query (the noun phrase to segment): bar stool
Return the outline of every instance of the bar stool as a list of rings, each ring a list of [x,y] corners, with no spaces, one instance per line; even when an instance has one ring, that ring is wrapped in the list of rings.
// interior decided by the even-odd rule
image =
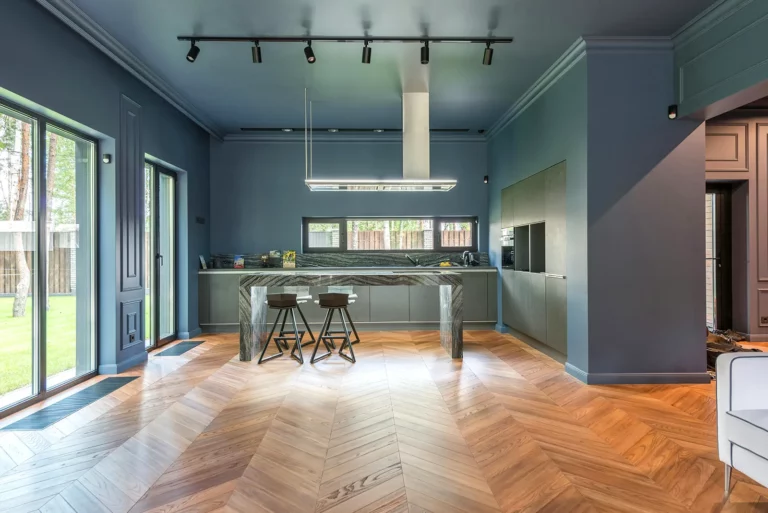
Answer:
[[[311,338],[310,342],[315,341],[314,337],[298,305],[296,294],[286,294],[284,293],[267,295],[267,304],[270,309],[278,310],[278,314],[259,358],[258,364],[277,358],[283,355],[283,348],[288,350],[288,341],[294,341],[294,345],[291,351],[290,356],[295,359],[301,364],[304,362],[302,350],[302,341],[305,331],[299,331],[297,325],[294,310],[299,310],[300,315]],[[273,340],[279,352],[264,359],[270,340]],[[285,326],[289,312],[292,319],[293,331],[285,331]],[[281,329],[278,336],[273,337],[277,325],[281,320],[282,315],[282,322]]]
[[[338,354],[343,358],[352,363],[356,362],[349,331],[345,317],[351,321],[348,310],[349,300],[349,295],[344,293],[326,293],[318,295],[318,303],[320,307],[327,310],[326,318],[316,341],[313,353],[311,359],[311,363],[327,358],[332,354],[332,347],[335,348],[334,340],[342,339]],[[334,312],[338,312],[344,332],[330,332],[330,328],[333,318]],[[321,340],[325,346],[327,352],[320,356],[316,356]],[[343,353],[345,345],[349,348],[349,356]]]
[[[355,304],[355,299],[359,297],[354,291],[352,286],[328,286],[327,291],[330,293],[346,294],[348,297],[348,305]],[[356,338],[352,340],[352,344],[358,344],[360,341],[359,335],[347,308],[345,306],[343,310],[346,315],[346,319],[350,326],[353,333]],[[330,325],[326,335],[343,335],[344,331],[330,331]],[[330,339],[330,344],[333,349],[335,349],[335,343]],[[314,303],[319,305],[319,300],[315,300]]]

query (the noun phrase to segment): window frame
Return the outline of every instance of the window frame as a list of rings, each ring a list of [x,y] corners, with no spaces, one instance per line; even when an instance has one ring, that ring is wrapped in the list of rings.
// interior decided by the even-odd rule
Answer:
[[[409,252],[432,253],[461,252],[465,251],[478,252],[479,224],[477,216],[349,216],[347,217],[302,217],[302,253],[351,253],[356,254],[401,253],[405,254]],[[347,249],[347,222],[355,220],[433,220],[433,249],[400,249],[378,250],[353,250]],[[439,227],[440,223],[446,222],[470,222],[472,227],[472,245],[465,247],[443,247]],[[339,248],[309,248],[309,227],[310,223],[339,223]]]

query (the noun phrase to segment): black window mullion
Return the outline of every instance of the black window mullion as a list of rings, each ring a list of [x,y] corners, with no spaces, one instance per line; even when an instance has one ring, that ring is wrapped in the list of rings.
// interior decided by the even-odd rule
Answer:
[[[47,193],[47,149],[46,140],[47,124],[45,120],[38,118],[37,122],[36,153],[32,171],[32,176],[34,183],[33,192],[34,196],[33,203],[36,210],[37,247],[35,253],[37,263],[33,262],[32,276],[36,276],[34,306],[33,312],[37,333],[36,339],[37,351],[37,385],[39,393],[45,393],[47,388],[46,380],[47,372],[47,346],[46,311],[48,287],[47,279],[48,265],[48,258]]]

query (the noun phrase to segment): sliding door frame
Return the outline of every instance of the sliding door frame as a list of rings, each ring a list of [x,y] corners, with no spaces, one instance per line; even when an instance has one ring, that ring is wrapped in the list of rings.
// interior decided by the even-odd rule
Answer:
[[[0,419],[8,416],[36,403],[47,399],[98,375],[99,348],[98,339],[100,316],[98,312],[100,283],[99,276],[100,249],[99,242],[101,227],[97,214],[99,210],[99,140],[71,127],[29,110],[5,99],[0,99],[0,105],[35,120],[36,133],[34,140],[31,175],[33,180],[33,206],[36,218],[36,245],[31,272],[35,277],[34,290],[36,295],[33,306],[33,349],[32,396],[12,404],[0,410]],[[44,306],[48,288],[47,272],[48,268],[47,242],[48,238],[47,213],[47,151],[46,136],[49,125],[93,144],[93,162],[91,172],[92,209],[90,222],[92,227],[93,260],[91,274],[93,282],[93,297],[91,302],[93,315],[92,344],[95,364],[93,370],[50,388],[47,387],[47,320]]]
[[[151,221],[150,226],[152,231],[147,238],[151,248],[146,253],[150,256],[150,261],[145,263],[151,270],[149,274],[150,278],[150,323],[151,344],[145,349],[149,352],[157,349],[177,339],[178,333],[178,182],[177,173],[165,167],[153,160],[145,159],[145,165],[151,169],[150,188],[151,203],[150,208]],[[173,253],[172,263],[173,297],[172,305],[173,317],[173,333],[160,339],[160,288],[158,284],[161,270],[159,254],[160,220],[159,210],[160,206],[160,178],[161,174],[170,177],[173,183],[173,205],[171,206],[173,218],[173,231],[172,235]]]
[[[732,245],[731,204],[732,184],[719,184],[707,183],[706,188],[706,194],[713,194],[715,198],[715,209],[713,217],[713,226],[717,236],[715,242],[715,254],[713,258],[715,266],[715,280],[713,284],[715,288],[715,329],[732,329]]]

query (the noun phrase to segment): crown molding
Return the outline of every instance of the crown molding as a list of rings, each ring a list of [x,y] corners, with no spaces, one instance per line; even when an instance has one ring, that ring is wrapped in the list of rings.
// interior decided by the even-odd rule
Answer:
[[[313,135],[312,142],[337,143],[402,143],[402,133],[386,133],[378,134],[322,133]],[[289,143],[304,142],[304,132],[282,133],[273,133],[235,133],[223,135],[223,142],[254,142],[258,143],[265,142],[276,143],[274,142]],[[450,142],[454,143],[471,142],[486,142],[486,137],[482,134],[455,134],[435,133],[430,136],[431,142],[436,143]]]
[[[752,3],[755,0],[721,0],[703,11],[675,32],[672,36],[673,43],[676,49],[681,48],[693,41],[746,6]]]
[[[576,40],[555,62],[491,127],[486,134],[487,139],[492,139],[510,124],[534,103],[550,88],[555,84],[589,53],[618,53],[622,54],[633,53],[671,52],[674,48],[670,37],[583,37]]]
[[[221,138],[221,133],[217,126],[199,111],[176,90],[162,78],[150,69],[97,23],[69,0],[35,0],[43,7],[139,80],[191,120],[216,138]]]
[[[555,62],[497,121],[491,127],[486,134],[486,139],[492,139],[518,117],[551,87],[586,55],[586,41],[580,38],[568,48]]]

